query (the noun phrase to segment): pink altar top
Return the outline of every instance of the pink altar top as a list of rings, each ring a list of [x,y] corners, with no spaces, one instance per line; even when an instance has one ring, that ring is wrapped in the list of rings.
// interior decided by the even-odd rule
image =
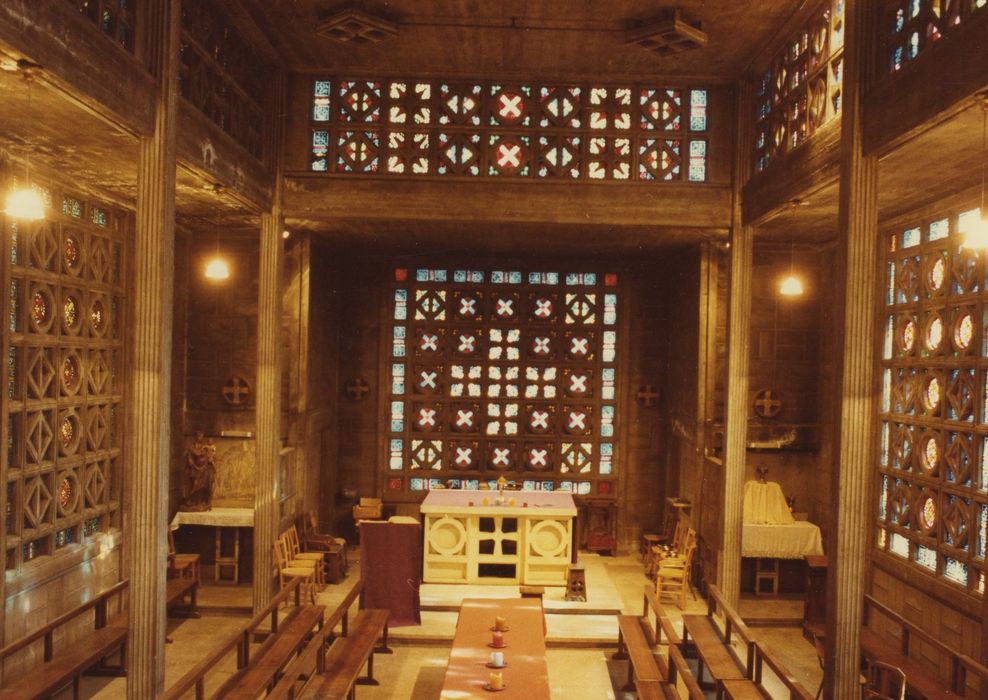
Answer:
[[[505,491],[502,500],[496,490],[482,490],[441,489],[430,491],[422,503],[421,512],[426,513],[467,514],[482,512],[486,515],[495,511],[500,514],[509,515],[553,515],[576,516],[576,508],[571,494],[566,492],[520,491]]]

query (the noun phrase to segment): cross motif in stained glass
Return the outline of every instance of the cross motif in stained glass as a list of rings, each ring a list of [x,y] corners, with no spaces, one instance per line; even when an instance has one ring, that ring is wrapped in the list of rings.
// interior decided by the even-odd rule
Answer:
[[[494,84],[490,88],[492,97],[491,124],[515,126],[528,126],[531,119],[531,111],[530,106],[531,86],[505,86]]]

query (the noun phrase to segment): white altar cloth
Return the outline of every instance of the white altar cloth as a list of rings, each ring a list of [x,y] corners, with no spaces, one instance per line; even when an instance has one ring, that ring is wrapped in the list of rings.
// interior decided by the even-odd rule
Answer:
[[[220,527],[253,527],[254,521],[254,510],[250,508],[215,507],[208,511],[196,511],[192,512],[180,511],[176,513],[170,524],[170,529],[175,530],[182,525],[198,525]]]
[[[820,555],[824,554],[820,529],[817,525],[804,521],[797,521],[790,524],[744,524],[742,530],[742,557],[756,557],[790,559],[800,559],[807,555]]]

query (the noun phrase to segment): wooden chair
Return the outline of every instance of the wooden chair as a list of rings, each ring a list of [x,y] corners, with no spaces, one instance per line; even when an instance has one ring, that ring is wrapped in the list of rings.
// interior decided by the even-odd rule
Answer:
[[[191,578],[195,580],[197,584],[201,583],[200,574],[200,554],[187,553],[177,553],[175,547],[172,530],[168,530],[168,578]]]
[[[301,562],[307,561],[312,562],[316,568],[316,584],[325,585],[325,557],[323,553],[319,552],[310,552],[302,551],[298,534],[294,524],[283,534],[288,544],[288,548],[289,556],[292,561]]]
[[[660,561],[656,573],[656,594],[660,601],[664,596],[678,599],[678,605],[683,610],[686,605],[686,596],[690,586],[690,573],[693,555],[696,548],[696,532],[691,527],[687,532],[683,545],[682,553],[675,556],[667,556]]]
[[[311,602],[315,603],[315,567],[311,565],[305,566],[292,566],[292,559],[290,561],[287,543],[284,538],[278,537],[274,544],[274,551],[279,579],[279,591],[284,590],[286,586],[291,580],[296,578],[300,579],[303,592],[308,591]]]
[[[825,648],[824,641],[817,634],[813,633],[812,636],[813,644],[821,671],[821,679],[815,696],[815,700],[819,700],[822,694],[826,676],[826,672],[824,663],[825,655]]]
[[[686,532],[689,528],[686,518],[679,518],[676,523],[671,542],[667,544],[656,545],[651,547],[646,573],[649,578],[654,578],[657,569],[661,561],[665,558],[678,556],[682,551]]]
[[[907,683],[905,673],[899,668],[890,664],[868,659],[864,675],[862,689],[862,700],[905,700]]]
[[[286,562],[287,566],[297,568],[311,568],[313,572],[314,582],[320,589],[324,587],[323,567],[321,559],[315,559],[310,557],[302,558],[296,556],[296,551],[291,541],[290,535],[289,531],[285,531],[278,538],[283,542],[286,555]]]

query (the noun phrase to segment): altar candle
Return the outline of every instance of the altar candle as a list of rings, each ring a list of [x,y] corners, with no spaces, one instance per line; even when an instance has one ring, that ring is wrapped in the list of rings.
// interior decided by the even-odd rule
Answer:
[[[504,653],[499,651],[491,652],[490,657],[490,665],[495,667],[499,667],[504,666]]]
[[[492,634],[492,646],[496,647],[500,647],[504,646],[503,632],[499,630],[495,630]]]
[[[506,618],[502,616],[496,616],[495,621],[495,629],[499,631],[505,631],[507,628],[506,622]]]
[[[501,672],[491,672],[489,675],[489,686],[491,689],[500,690],[504,688],[503,675]]]

